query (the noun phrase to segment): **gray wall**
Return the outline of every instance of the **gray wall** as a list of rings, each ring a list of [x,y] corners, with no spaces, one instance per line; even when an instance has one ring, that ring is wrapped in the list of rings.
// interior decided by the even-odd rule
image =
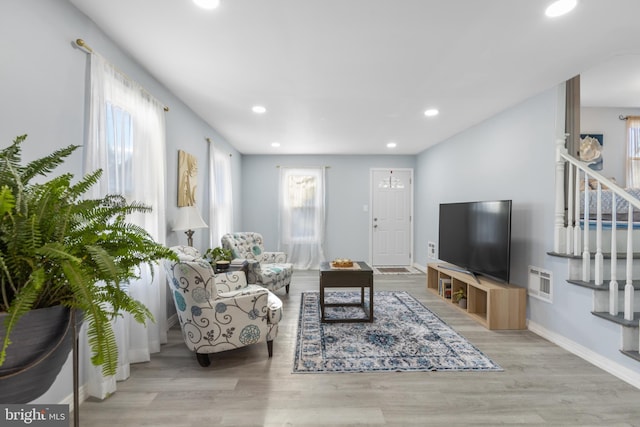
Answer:
[[[520,285],[526,285],[526,269],[529,264],[542,266],[546,258],[545,252],[552,249],[553,226],[555,128],[558,97],[556,90],[550,90],[536,97],[425,151],[417,157],[416,190],[419,195],[416,204],[417,229],[416,234],[416,248],[417,260],[423,264],[427,261],[427,241],[438,242],[438,209],[440,203],[464,201],[513,199],[512,236],[512,268],[511,281]]]
[[[30,160],[49,154],[52,150],[72,144],[82,145],[85,128],[85,111],[88,57],[83,51],[72,47],[72,41],[80,38],[137,82],[171,109],[166,115],[167,131],[167,172],[166,177],[167,199],[165,205],[167,221],[172,222],[177,214],[177,152],[180,148],[199,158],[199,188],[197,196],[198,206],[204,214],[209,203],[205,184],[208,179],[206,163],[208,146],[204,138],[208,137],[232,154],[234,193],[240,194],[242,179],[242,159],[237,151],[171,93],[113,43],[85,16],[65,0],[21,0],[0,2],[0,54],[2,58],[0,69],[0,146],[7,146],[18,135],[27,133],[29,136],[24,146],[24,159]],[[72,393],[71,364],[68,360],[56,382],[48,392],[35,402],[58,403]],[[83,171],[81,148],[58,170],[81,176]],[[167,232],[167,245],[186,244],[186,235],[172,232],[168,223]],[[199,230],[194,237],[196,246],[202,249],[208,247],[207,230]],[[236,223],[240,223],[241,202],[238,196],[234,205]]]
[[[562,121],[558,105],[562,97],[562,85],[532,98],[420,154],[416,164],[416,193],[420,195],[416,202],[416,245],[417,260],[434,261],[427,258],[426,241],[438,242],[438,204],[444,202],[495,199],[513,199],[511,283],[527,288],[528,282],[527,267],[532,265],[552,272],[554,285],[552,304],[531,297],[527,299],[528,322],[542,335],[591,360],[606,365],[611,361],[636,373],[640,373],[638,363],[618,352],[620,333],[617,326],[597,318],[590,313],[592,307],[590,290],[567,284],[568,260],[551,257],[546,253],[553,250],[553,227],[555,175],[555,135],[562,134],[556,129]]]
[[[326,173],[326,222],[325,255],[328,260],[338,257],[367,260],[369,256],[369,212],[363,211],[363,205],[370,205],[370,168],[415,168],[415,156],[262,156],[244,155],[243,160],[243,176],[242,199],[243,210],[242,225],[246,231],[258,231],[263,235],[267,249],[272,250],[277,249],[278,235],[278,200],[279,166],[297,167],[328,166]]]

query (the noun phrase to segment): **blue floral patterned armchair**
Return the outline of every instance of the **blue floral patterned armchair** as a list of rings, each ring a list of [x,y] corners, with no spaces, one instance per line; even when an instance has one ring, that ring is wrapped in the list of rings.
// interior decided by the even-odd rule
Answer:
[[[293,267],[291,263],[287,263],[287,254],[283,252],[270,252],[264,250],[263,238],[261,234],[254,232],[237,232],[225,234],[221,239],[221,243],[223,248],[231,250],[235,259],[247,260],[249,264],[248,282],[259,284],[272,291],[285,287],[287,293],[289,292],[289,288],[293,271]]]
[[[273,351],[273,341],[278,331],[278,323],[282,316],[282,301],[265,287],[247,284],[245,272],[239,271],[215,274],[210,264],[204,260],[196,249],[188,246],[177,246],[172,248],[180,258],[179,262],[165,260],[164,264],[170,289],[174,300],[184,340],[188,348],[196,353],[199,364],[204,367],[210,365],[209,354],[233,349],[266,341],[270,358]]]

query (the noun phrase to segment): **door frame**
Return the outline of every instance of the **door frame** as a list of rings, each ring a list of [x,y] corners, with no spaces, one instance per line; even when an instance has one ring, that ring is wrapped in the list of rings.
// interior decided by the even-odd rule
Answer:
[[[409,258],[410,266],[413,267],[414,261],[414,225],[415,221],[414,216],[414,168],[390,167],[378,167],[374,168],[370,168],[369,187],[369,246],[368,264],[373,267],[373,224],[373,214],[374,210],[373,203],[373,194],[374,190],[373,185],[373,180],[374,172],[383,171],[408,171],[410,174],[411,185],[410,198],[410,237]]]

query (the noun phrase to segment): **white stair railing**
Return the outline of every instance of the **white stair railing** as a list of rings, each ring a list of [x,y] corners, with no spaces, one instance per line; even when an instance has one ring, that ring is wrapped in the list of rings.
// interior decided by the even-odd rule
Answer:
[[[594,285],[603,286],[604,257],[602,246],[602,187],[605,186],[612,191],[611,246],[609,293],[609,311],[611,315],[619,315],[619,292],[617,278],[617,212],[616,205],[622,199],[628,207],[626,241],[626,277],[623,308],[625,320],[633,320],[634,310],[633,263],[633,209],[640,211],[640,201],[615,183],[590,168],[588,164],[569,155],[564,145],[565,140],[560,138],[557,142],[556,163],[556,203],[554,240],[554,251],[580,257],[580,236],[582,236],[582,281],[587,282],[591,281],[591,254],[589,230],[593,222],[590,212],[590,191],[584,191],[583,208],[581,213],[581,198],[580,181],[584,182],[584,190],[590,189],[589,182],[594,180],[597,184],[596,191],[595,233],[596,245],[594,257]],[[565,193],[568,207],[565,225]],[[565,167],[568,172],[567,186],[565,188]]]

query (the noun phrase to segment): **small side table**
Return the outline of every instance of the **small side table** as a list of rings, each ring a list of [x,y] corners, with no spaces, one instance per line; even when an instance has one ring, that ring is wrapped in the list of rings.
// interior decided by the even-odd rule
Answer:
[[[320,266],[320,295],[321,321],[329,323],[342,322],[373,322],[374,297],[373,276],[373,270],[363,261],[353,262],[360,267],[356,269],[342,268],[332,268],[329,262],[323,262]],[[361,288],[360,303],[325,303],[325,288],[357,288]],[[338,307],[340,306],[358,306],[362,308],[367,317],[363,318],[347,319],[336,318],[328,319],[325,318],[325,307]],[[365,298],[365,288],[369,288],[369,310],[366,309]]]
[[[214,273],[218,274],[219,273],[231,272],[236,271],[243,271],[248,280],[247,274],[248,276],[248,260],[247,262],[246,260],[241,263],[230,264],[228,268],[226,269],[220,269],[214,268]]]

